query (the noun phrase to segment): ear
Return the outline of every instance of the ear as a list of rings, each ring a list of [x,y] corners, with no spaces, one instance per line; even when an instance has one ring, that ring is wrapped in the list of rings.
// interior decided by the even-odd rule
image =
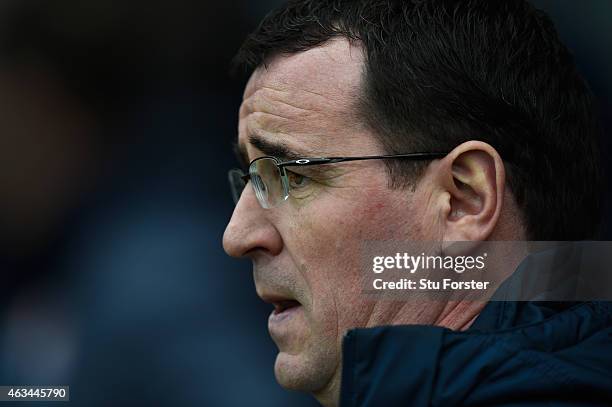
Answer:
[[[501,157],[493,147],[486,143],[478,141],[469,141],[458,146],[441,161],[437,176],[439,185],[444,193],[440,195],[447,201],[442,206],[442,217],[441,221],[443,240],[447,242],[458,241],[482,241],[487,240],[496,227],[502,208],[505,184],[505,169]]]

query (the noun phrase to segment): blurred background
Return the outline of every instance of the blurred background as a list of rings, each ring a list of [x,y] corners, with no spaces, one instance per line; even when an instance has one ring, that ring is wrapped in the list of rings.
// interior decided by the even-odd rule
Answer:
[[[73,405],[314,406],[311,396],[284,391],[276,384],[272,370],[276,349],[267,332],[267,317],[271,309],[255,295],[249,264],[225,257],[220,238],[233,209],[225,172],[236,164],[230,147],[236,135],[238,109],[244,83],[228,76],[229,61],[246,35],[271,8],[282,2],[275,0],[217,2],[186,0],[148,2],[96,0],[1,0],[0,5],[0,306],[0,385],[70,385]],[[609,28],[611,1],[533,0],[550,14],[597,96],[608,135],[612,119],[612,33]],[[605,206],[604,239],[611,240],[610,199]],[[610,137],[602,139],[605,155],[612,151]]]

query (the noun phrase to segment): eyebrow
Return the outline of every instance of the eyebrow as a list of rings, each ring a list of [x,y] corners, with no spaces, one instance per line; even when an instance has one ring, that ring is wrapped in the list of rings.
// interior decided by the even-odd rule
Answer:
[[[290,148],[285,144],[281,143],[275,143],[268,141],[261,137],[254,135],[250,135],[248,138],[251,145],[259,150],[265,154],[265,155],[275,157],[280,159],[283,161],[296,160],[302,157],[308,156],[310,155],[306,153],[302,153],[295,151]]]
[[[298,152],[292,149],[285,144],[281,143],[275,143],[268,141],[261,137],[256,135],[250,135],[248,138],[250,144],[254,147],[262,152],[267,156],[270,156],[278,158],[282,161],[289,161],[311,156],[311,154],[304,152]],[[248,168],[250,163],[247,151],[245,145],[235,142],[233,145],[234,154],[239,162],[244,168]]]

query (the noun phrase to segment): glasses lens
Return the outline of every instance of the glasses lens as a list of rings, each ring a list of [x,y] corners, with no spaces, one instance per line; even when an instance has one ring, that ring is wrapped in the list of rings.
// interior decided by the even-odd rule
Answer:
[[[243,179],[244,174],[242,170],[237,169],[233,169],[229,171],[228,176],[229,181],[233,199],[236,205],[246,185]]]
[[[271,158],[262,158],[253,162],[250,168],[250,173],[256,195],[260,203],[263,208],[270,208],[275,206],[282,201],[286,199],[287,195],[284,190],[280,170],[276,164],[275,160]]]

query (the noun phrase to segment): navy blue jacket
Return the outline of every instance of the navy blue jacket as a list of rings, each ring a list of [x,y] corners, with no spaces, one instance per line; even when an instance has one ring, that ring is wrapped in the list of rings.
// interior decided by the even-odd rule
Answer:
[[[550,302],[489,302],[469,330],[460,332],[432,326],[399,326],[352,330],[347,333],[343,345],[343,364],[341,398],[341,406],[586,406],[612,405],[612,304],[607,302],[560,303]]]

